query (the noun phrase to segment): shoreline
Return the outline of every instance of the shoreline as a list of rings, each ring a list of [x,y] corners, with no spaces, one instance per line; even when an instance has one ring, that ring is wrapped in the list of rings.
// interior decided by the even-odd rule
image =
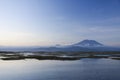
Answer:
[[[0,52],[0,59],[3,60],[19,60],[30,59],[45,60],[79,60],[85,58],[107,58],[111,59],[120,60],[120,52],[2,52],[4,51]]]

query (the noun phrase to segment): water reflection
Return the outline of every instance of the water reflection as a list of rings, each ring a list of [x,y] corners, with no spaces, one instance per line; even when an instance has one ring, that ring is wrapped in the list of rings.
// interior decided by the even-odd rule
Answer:
[[[75,61],[66,61],[44,60],[38,60],[31,59],[27,60],[22,60],[8,61],[4,61],[0,60],[0,80],[120,80],[120,75],[119,77],[120,71],[120,62],[119,60],[103,59],[83,59]]]

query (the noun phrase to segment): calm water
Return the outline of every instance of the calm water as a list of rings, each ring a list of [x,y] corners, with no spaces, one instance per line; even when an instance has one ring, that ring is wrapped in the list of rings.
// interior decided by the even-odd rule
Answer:
[[[120,80],[120,62],[119,60],[103,59],[80,59],[82,60],[72,61],[66,61],[42,60],[41,61],[35,60],[28,60],[10,61],[4,61],[0,60],[0,80]]]

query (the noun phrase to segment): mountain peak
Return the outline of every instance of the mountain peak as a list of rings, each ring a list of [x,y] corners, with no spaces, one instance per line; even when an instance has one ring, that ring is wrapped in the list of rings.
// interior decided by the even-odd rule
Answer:
[[[86,39],[87,40],[84,40],[76,44],[73,45],[75,46],[88,47],[100,47],[104,46],[104,45],[94,40],[90,40]]]

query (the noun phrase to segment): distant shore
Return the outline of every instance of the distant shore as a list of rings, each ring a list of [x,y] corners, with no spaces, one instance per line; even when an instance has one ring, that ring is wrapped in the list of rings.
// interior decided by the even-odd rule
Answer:
[[[45,51],[37,52],[14,52],[4,51],[0,51],[0,59],[3,60],[19,60],[30,59],[45,60],[79,60],[83,58],[108,58],[118,60],[120,60],[120,53],[119,51],[107,52],[109,51],[105,52],[63,52],[59,51],[55,52],[43,52]]]

